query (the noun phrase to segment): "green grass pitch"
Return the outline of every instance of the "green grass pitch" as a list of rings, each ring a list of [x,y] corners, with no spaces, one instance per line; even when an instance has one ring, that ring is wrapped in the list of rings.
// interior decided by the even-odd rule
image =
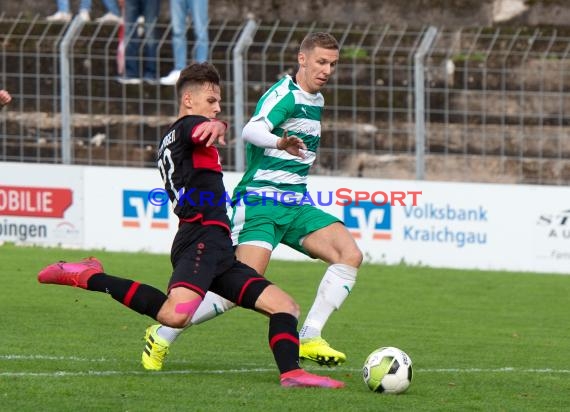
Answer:
[[[284,389],[278,385],[278,374],[267,341],[267,318],[240,308],[185,332],[173,346],[163,372],[145,372],[140,364],[144,330],[153,321],[128,310],[105,295],[72,288],[37,283],[36,274],[43,266],[61,259],[74,260],[93,254],[101,259],[108,273],[143,281],[164,289],[171,269],[168,256],[21,247],[7,244],[0,247],[0,411],[156,411],[160,410],[235,411],[554,411],[570,409],[570,277],[554,275],[438,269],[420,267],[363,265],[353,292],[324,330],[324,337],[337,348],[346,352],[349,360],[340,367],[329,369],[306,363],[306,369],[346,381],[345,389]],[[369,352],[381,346],[399,346],[413,359],[415,377],[407,393],[400,395],[372,394],[363,383],[360,369]],[[295,297],[306,314],[325,267],[321,262],[272,262],[267,276]]]

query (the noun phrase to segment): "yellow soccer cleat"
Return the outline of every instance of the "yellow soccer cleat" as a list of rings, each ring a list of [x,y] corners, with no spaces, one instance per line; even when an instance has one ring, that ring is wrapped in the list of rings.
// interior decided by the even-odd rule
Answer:
[[[145,346],[142,355],[142,366],[147,370],[161,371],[163,363],[169,351],[169,343],[157,335],[157,330],[161,325],[157,324],[149,327],[146,329],[145,338]]]
[[[334,349],[329,345],[327,341],[319,337],[313,338],[300,338],[300,353],[299,355],[300,359],[307,359],[315,362],[323,366],[336,366],[346,361],[346,356],[345,354]]]

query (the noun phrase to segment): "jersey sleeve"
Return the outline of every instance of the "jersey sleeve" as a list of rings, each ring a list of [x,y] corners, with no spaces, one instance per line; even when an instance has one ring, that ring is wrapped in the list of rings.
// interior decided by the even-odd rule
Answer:
[[[269,127],[272,130],[278,127],[291,117],[294,111],[295,105],[295,99],[292,92],[290,92],[280,97],[277,93],[271,93],[260,102],[256,114],[251,119],[251,121],[264,121]]]
[[[228,126],[228,124],[224,121],[217,119],[211,119],[203,117],[204,120],[199,122],[194,125],[190,131],[189,135],[189,139],[196,145],[204,144],[208,141],[206,140],[202,141],[198,138],[193,136],[196,130],[202,123],[209,122],[218,122],[224,125],[227,132]]]
[[[200,116],[189,116],[184,123],[183,133],[184,137],[184,143],[192,145],[198,145],[202,143],[198,139],[193,137],[194,132],[199,125],[210,120],[206,117]]]
[[[273,149],[277,148],[277,143],[279,139],[276,135],[272,134],[266,122],[261,121],[257,121],[251,120],[244,127],[242,133],[242,138],[247,142],[259,147],[267,148],[271,148]]]

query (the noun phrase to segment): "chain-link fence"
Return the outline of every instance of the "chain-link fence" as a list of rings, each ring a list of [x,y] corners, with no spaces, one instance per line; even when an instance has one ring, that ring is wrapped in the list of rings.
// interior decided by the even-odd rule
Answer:
[[[224,78],[222,118],[232,123],[236,108],[248,119],[260,95],[284,73],[294,73],[299,42],[308,31],[330,31],[343,46],[337,73],[323,91],[326,100],[321,145],[313,173],[415,179],[419,160],[428,180],[562,184],[570,182],[569,90],[570,86],[570,28],[475,28],[452,30],[431,28],[434,35],[420,61],[418,51],[429,28],[362,26],[328,23],[257,22],[252,42],[243,55],[243,102],[234,103],[233,51],[246,22],[210,21],[210,57]],[[116,82],[119,26],[86,22],[69,41],[69,78],[62,78],[62,42],[71,24],[51,23],[40,17],[28,21],[0,16],[0,87],[10,90],[14,101],[0,112],[0,161],[62,163],[62,86],[68,81],[72,162],[78,164],[153,167],[156,147],[166,126],[175,118],[177,111],[174,87],[154,84],[123,85]],[[172,69],[171,26],[159,23],[157,63],[163,76]],[[235,130],[230,128],[229,145],[221,149],[225,170],[235,170]],[[188,33],[189,56],[194,45],[191,28]],[[419,63],[424,81],[416,85]]]

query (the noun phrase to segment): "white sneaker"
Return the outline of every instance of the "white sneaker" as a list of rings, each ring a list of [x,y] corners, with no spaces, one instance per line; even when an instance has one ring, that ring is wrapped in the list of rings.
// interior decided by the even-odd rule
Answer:
[[[156,78],[146,77],[144,77],[143,80],[146,84],[152,85],[156,85],[160,84],[160,80]]]
[[[137,85],[142,83],[142,80],[139,78],[130,77],[124,76],[118,76],[116,79],[118,82],[124,85]]]
[[[71,14],[69,13],[59,11],[51,15],[46,17],[47,22],[48,21],[57,22],[69,22],[71,19]]]
[[[122,23],[122,18],[110,12],[107,12],[106,14],[96,19],[95,21],[99,23]]]
[[[79,16],[83,21],[88,22],[92,19],[90,19],[89,11],[85,9],[81,9],[79,13]]]
[[[166,76],[161,78],[160,80],[160,84],[163,85],[171,85],[169,86],[176,85],[177,80],[180,76],[181,71],[179,70],[173,70]]]
[[[144,29],[145,31],[144,25],[145,21],[144,16],[143,17],[142,15],[137,18],[137,23],[136,21],[137,27],[137,36],[141,38],[144,37]]]

